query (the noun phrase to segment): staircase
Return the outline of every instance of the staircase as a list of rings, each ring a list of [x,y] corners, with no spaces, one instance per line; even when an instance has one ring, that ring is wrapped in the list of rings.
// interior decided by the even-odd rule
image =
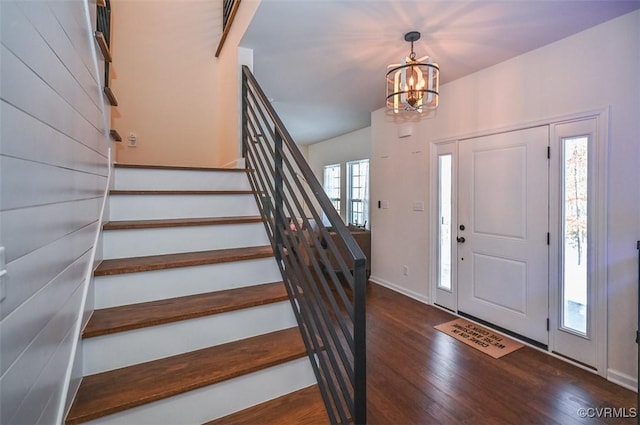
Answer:
[[[109,222],[103,226],[103,260],[95,270],[93,301],[95,309],[82,334],[83,380],[66,419],[66,424],[252,424],[320,424],[329,422],[309,359],[278,267],[244,170],[116,165],[109,205]]]

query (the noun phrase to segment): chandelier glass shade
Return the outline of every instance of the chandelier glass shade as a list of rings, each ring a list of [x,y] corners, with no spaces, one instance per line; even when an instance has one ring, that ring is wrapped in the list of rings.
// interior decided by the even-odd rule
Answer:
[[[387,80],[386,101],[387,108],[396,113],[403,111],[409,111],[423,113],[436,109],[438,105],[439,91],[439,67],[427,56],[417,59],[413,47],[413,42],[420,38],[420,32],[413,31],[405,34],[405,40],[411,42],[411,52],[409,56],[404,58],[400,64],[393,64],[388,66],[386,80]]]

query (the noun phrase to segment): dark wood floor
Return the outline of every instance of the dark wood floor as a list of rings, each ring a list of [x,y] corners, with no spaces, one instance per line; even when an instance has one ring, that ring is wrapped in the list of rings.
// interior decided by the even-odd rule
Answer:
[[[635,393],[613,384],[598,376],[573,366],[534,349],[525,347],[500,359],[494,359],[434,329],[433,326],[453,319],[454,315],[416,301],[375,284],[369,283],[367,299],[368,423],[372,425],[391,424],[488,424],[636,424],[636,418],[580,418],[580,409],[603,408],[625,409],[628,417],[637,409]]]

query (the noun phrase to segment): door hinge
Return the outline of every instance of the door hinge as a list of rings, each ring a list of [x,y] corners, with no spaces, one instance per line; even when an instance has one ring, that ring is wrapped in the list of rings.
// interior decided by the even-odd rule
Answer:
[[[550,245],[550,234],[551,233],[547,232],[547,245]]]
[[[550,159],[550,156],[551,150],[550,146],[547,146],[547,158]]]
[[[550,322],[548,317],[546,320],[546,328],[548,332],[550,328]]]

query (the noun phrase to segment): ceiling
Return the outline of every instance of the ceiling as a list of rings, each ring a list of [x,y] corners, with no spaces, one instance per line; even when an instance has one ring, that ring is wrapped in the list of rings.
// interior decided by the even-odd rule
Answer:
[[[406,32],[415,30],[422,33],[421,39],[414,44],[418,58],[429,54],[440,67],[441,85],[550,43],[639,8],[640,1],[601,0],[595,1],[573,0],[338,0],[262,0],[240,45],[254,50],[254,73],[297,144],[307,144],[320,141],[369,126],[371,112],[384,106],[386,67],[409,54],[410,44],[403,40]]]

